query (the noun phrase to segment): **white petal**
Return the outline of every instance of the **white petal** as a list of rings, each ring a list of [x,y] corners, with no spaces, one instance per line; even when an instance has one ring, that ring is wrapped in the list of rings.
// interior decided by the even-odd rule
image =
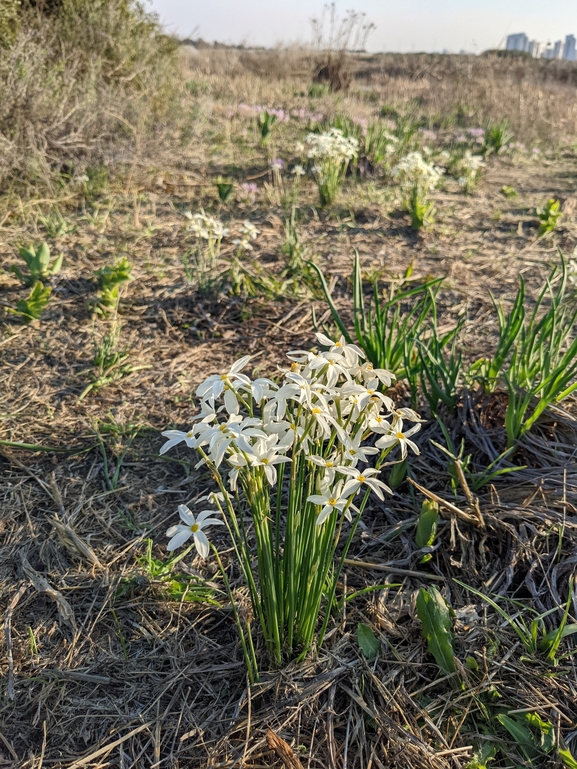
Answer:
[[[198,531],[194,533],[194,539],[195,545],[198,551],[202,558],[207,558],[210,551],[210,547],[209,542],[206,536],[202,530],[198,530]]]
[[[333,509],[330,505],[326,505],[321,512],[317,518],[316,523],[317,526],[322,524],[328,518],[331,513]]]
[[[239,411],[239,406],[237,398],[233,391],[227,387],[224,394],[224,401],[225,407],[227,411],[230,415],[237,415]]]
[[[179,527],[180,530],[174,535],[167,545],[167,550],[170,551],[174,550],[184,544],[190,537],[192,533],[190,528],[183,527]]]
[[[229,371],[229,374],[237,373],[241,371],[245,367],[249,361],[251,357],[250,355],[246,355],[234,362]]]
[[[178,510],[180,517],[182,521],[190,526],[194,525],[195,521],[195,517],[189,508],[185,505],[179,505]]]

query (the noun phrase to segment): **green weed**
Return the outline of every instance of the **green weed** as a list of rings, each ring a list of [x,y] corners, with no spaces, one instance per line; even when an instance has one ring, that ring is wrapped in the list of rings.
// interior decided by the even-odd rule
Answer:
[[[28,274],[24,274],[18,265],[11,265],[11,271],[26,285],[33,285],[38,281],[45,281],[57,274],[61,269],[63,261],[63,255],[62,253],[51,262],[50,255],[50,250],[48,244],[43,241],[35,252],[32,246],[19,248],[19,254],[25,262],[28,268]]]

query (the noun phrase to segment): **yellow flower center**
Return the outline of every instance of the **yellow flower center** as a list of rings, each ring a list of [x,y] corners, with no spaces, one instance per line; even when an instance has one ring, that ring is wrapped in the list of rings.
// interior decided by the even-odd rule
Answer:
[[[191,532],[196,533],[199,529],[200,528],[198,524],[196,523],[190,526],[190,528]]]
[[[264,458],[261,460],[263,465],[267,465],[269,464],[269,460],[266,458]]]
[[[192,438],[193,436],[193,432],[192,430],[187,433],[187,438]]]
[[[316,407],[312,409],[312,413],[315,415],[323,414],[322,413],[322,409],[318,408],[320,407]]]
[[[356,480],[360,483],[364,483],[366,479],[365,478],[364,476],[360,475],[358,475]]]
[[[395,437],[400,440],[403,440],[405,436],[404,435],[402,432],[399,431],[395,433]]]
[[[326,467],[333,467],[334,465],[335,464],[331,461],[327,461],[326,463]]]
[[[291,371],[298,371],[299,365],[297,362],[292,362],[290,367]]]
[[[337,502],[337,500],[336,498],[333,498],[329,499],[328,503],[330,506],[334,506]]]
[[[349,452],[349,454],[353,456],[356,455],[357,452],[353,449],[350,449]]]
[[[221,378],[220,376],[221,381],[226,381],[228,377],[228,375],[227,374],[223,374],[222,376],[221,374]]]

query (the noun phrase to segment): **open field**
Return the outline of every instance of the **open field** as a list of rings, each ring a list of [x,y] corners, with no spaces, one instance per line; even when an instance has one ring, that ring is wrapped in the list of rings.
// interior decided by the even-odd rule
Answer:
[[[102,162],[80,170],[67,185],[50,182],[40,197],[11,184],[0,200],[0,496],[0,604],[4,617],[0,727],[0,765],[25,769],[89,767],[379,769],[383,767],[575,767],[577,752],[577,684],[574,635],[568,632],[555,649],[524,644],[521,620],[543,640],[547,633],[576,623],[577,516],[576,407],[573,395],[548,409],[496,467],[519,467],[471,490],[439,447],[445,437],[422,391],[412,405],[410,386],[401,376],[390,392],[399,406],[415,405],[425,421],[415,439],[422,453],[409,459],[411,484],[402,477],[393,494],[370,498],[338,583],[338,600],[323,647],[300,662],[261,665],[260,682],[249,683],[228,597],[215,560],[192,553],[167,572],[166,529],[175,523],[178,504],[192,505],[215,487],[208,471],[194,468],[198,457],[181,445],[160,457],[163,429],[184,429],[198,410],[197,385],[244,355],[252,355],[246,374],[277,379],[287,351],[317,347],[316,328],[338,333],[310,259],[323,271],[343,319],[352,321],[351,272],[356,250],[366,278],[385,288],[411,270],[415,286],[430,278],[444,278],[437,297],[438,328],[444,333],[460,322],[463,369],[494,352],[499,328],[490,293],[509,311],[522,275],[531,309],[549,274],[577,248],[577,173],[575,72],[518,74],[526,62],[463,61],[444,73],[430,56],[357,60],[358,75],[346,94],[313,85],[305,60],[289,53],[183,52],[183,93],[178,124],[163,123],[154,145],[149,136],[115,157],[113,144],[102,149]],[[325,130],[344,118],[359,128],[382,124],[407,148],[386,162],[352,163],[333,204],[321,206],[312,173],[296,178],[292,171],[305,157],[297,148],[310,131]],[[484,150],[478,129],[506,118],[514,135],[501,152],[485,152],[480,177],[467,195],[448,159],[440,183],[429,195],[437,210],[430,224],[415,230],[391,171],[406,152],[431,150],[431,162]],[[440,406],[437,414],[471,462],[470,485],[506,448],[506,386],[488,394],[463,374],[453,408]],[[12,311],[29,291],[9,267],[19,262],[18,247],[44,242],[64,259],[41,319],[28,323]],[[444,672],[428,648],[416,610],[418,589],[436,585],[450,606],[456,671]],[[225,277],[204,292],[182,266],[197,244],[187,214],[204,210],[228,227],[214,273]],[[211,530],[239,608],[250,613],[243,577],[225,530]],[[132,278],[121,285],[118,305],[106,310],[95,273],[126,257]],[[427,549],[414,544],[424,491],[441,500],[437,536]],[[243,223],[248,220],[260,231],[236,274],[232,268]],[[559,199],[564,216],[541,238],[537,209]],[[257,120],[265,108],[283,110],[263,147]],[[359,642],[358,624],[369,627],[379,649],[372,660]],[[94,357],[106,347],[117,363],[99,368]],[[216,182],[232,182],[231,198],[219,201]],[[299,248],[289,239],[292,214]],[[259,655],[267,656],[255,627]],[[567,304],[576,302],[568,283]]]

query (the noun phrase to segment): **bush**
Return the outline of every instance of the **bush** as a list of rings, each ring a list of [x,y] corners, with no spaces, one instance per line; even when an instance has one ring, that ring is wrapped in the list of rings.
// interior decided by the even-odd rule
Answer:
[[[63,170],[72,177],[88,166],[96,166],[108,157],[112,140],[118,144],[119,135],[129,145],[141,140],[157,121],[170,103],[170,95],[174,88],[177,53],[177,44],[163,33],[156,19],[134,0],[56,0],[36,5],[33,0],[24,0],[20,5],[9,1],[0,13],[0,38],[5,42],[0,49],[0,183],[3,187],[14,181],[53,183],[56,174]],[[4,28],[12,32],[6,38],[1,33]]]

